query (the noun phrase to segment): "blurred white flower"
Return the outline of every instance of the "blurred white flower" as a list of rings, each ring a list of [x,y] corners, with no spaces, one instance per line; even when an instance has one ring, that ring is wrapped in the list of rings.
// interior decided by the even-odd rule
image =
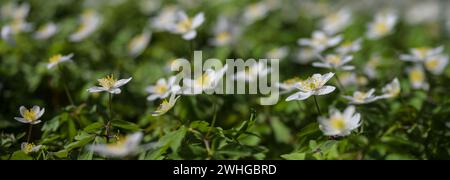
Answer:
[[[367,75],[369,79],[375,79],[377,76],[377,68],[381,63],[381,57],[378,55],[373,55],[365,65],[363,70],[366,75]]]
[[[178,89],[179,88],[178,85],[175,84],[176,80],[176,76],[173,76],[167,79],[162,78],[157,81],[156,85],[147,87],[146,90],[150,94],[147,98],[148,101],[152,101],[156,99],[163,99],[169,96],[172,91],[173,91],[174,87]]]
[[[415,89],[421,89],[428,90],[429,86],[428,82],[426,82],[426,76],[424,70],[422,66],[416,64],[414,67],[410,68],[407,69],[409,80],[414,90]]]
[[[296,78],[289,79],[282,82],[279,82],[275,85],[279,88],[280,88],[282,93],[286,93],[295,90],[299,86],[302,81],[301,79],[296,77]]]
[[[120,94],[121,92],[120,87],[126,84],[133,79],[131,77],[127,79],[119,79],[121,80],[114,79],[114,77],[113,75],[109,75],[104,78],[98,80],[100,87],[95,86],[88,89],[88,92],[91,93],[96,93],[105,91],[106,92],[113,94]]]
[[[361,48],[362,39],[360,38],[358,38],[358,39],[351,42],[345,42],[339,46],[336,50],[339,54],[345,55],[349,54],[354,53],[360,50]]]
[[[380,97],[374,95],[375,89],[371,88],[368,92],[356,91],[353,94],[353,96],[342,96],[346,99],[350,101],[350,104],[367,104],[375,101],[379,99],[380,99]]]
[[[93,33],[98,27],[99,26],[101,21],[101,17],[98,13],[93,10],[85,10],[81,16],[80,19],[80,24],[78,30],[69,36],[69,40],[73,42],[79,42],[83,40]]]
[[[35,32],[34,37],[36,39],[41,40],[45,40],[52,37],[52,36],[56,34],[58,30],[58,26],[54,23],[50,22],[42,26]]]
[[[138,132],[127,136],[125,138],[121,138],[119,137],[117,141],[115,143],[111,144],[95,144],[88,146],[88,149],[97,153],[103,156],[118,158],[122,158],[127,156],[134,155],[139,149],[139,145],[141,141],[143,136],[143,132]]]
[[[417,48],[413,48],[410,50],[410,54],[404,54],[400,55],[400,60],[411,62],[422,62],[431,57],[442,53],[444,49],[443,45],[438,47],[434,48],[424,47]]]
[[[247,6],[244,10],[243,19],[244,23],[248,25],[254,23],[254,22],[264,18],[266,17],[270,9],[269,8],[265,2],[257,2],[259,3],[254,3]]]
[[[258,77],[263,77],[269,74],[270,72],[270,71],[266,65],[266,64],[260,61],[261,62],[257,62],[249,66],[248,68],[238,72],[235,74],[234,79],[240,81],[253,82],[257,81]]]
[[[23,142],[21,145],[21,150],[27,154],[39,151],[42,146],[43,145],[38,145],[36,146],[35,144],[31,143]]]
[[[398,78],[395,78],[392,82],[388,84],[382,89],[383,95],[380,96],[383,98],[394,98],[400,95],[401,89],[401,87]]]
[[[282,60],[287,57],[289,52],[289,48],[286,46],[281,46],[283,47],[274,48],[267,52],[265,57],[270,60],[271,59],[277,59]]]
[[[49,63],[47,65],[47,69],[50,69],[56,66],[60,63],[67,62],[67,61],[71,61],[73,56],[73,54],[64,55],[64,56],[60,54],[56,54],[58,55],[55,55],[50,58],[49,59]]]
[[[148,31],[144,30],[142,33],[132,38],[128,45],[128,54],[133,57],[136,57],[140,55],[145,49],[148,45],[150,41],[152,33]]]
[[[195,79],[189,79],[187,78],[183,79],[184,90],[183,94],[198,94],[204,91],[208,91],[216,89],[228,68],[228,67],[227,63],[224,67],[218,70],[209,69],[199,77],[195,77]]]
[[[140,7],[141,12],[147,15],[148,15],[160,9],[161,7],[161,1],[159,0],[140,0],[139,5],[139,9]]]
[[[338,11],[327,16],[320,22],[321,28],[322,30],[331,35],[334,34],[341,32],[344,29],[351,23],[352,19],[352,14],[350,10],[346,9],[342,9]]]
[[[299,100],[304,100],[314,95],[324,95],[328,94],[332,92],[337,88],[333,86],[328,86],[324,85],[335,75],[331,72],[323,75],[319,74],[315,74],[311,77],[299,83],[297,89],[301,90],[300,91],[290,96],[286,99],[286,101]]]
[[[353,85],[357,85],[358,83],[357,75],[353,72],[344,72],[339,75],[339,77],[341,82],[344,87]]]
[[[410,3],[410,7],[407,10],[405,16],[405,21],[409,23],[415,25],[415,24],[424,23],[436,22],[439,18],[440,8],[440,4],[436,1],[420,1],[418,2]]]
[[[345,109],[343,113],[335,109],[331,109],[329,113],[331,117],[320,117],[318,118],[319,126],[320,130],[327,136],[338,136],[342,137],[345,136],[350,135],[352,131],[359,127],[361,124],[360,119],[360,115],[359,113],[355,113],[355,108],[354,106],[350,106]]]
[[[218,19],[218,21],[213,30],[214,34],[214,38],[210,39],[210,43],[215,46],[219,46],[228,45],[234,43],[236,40],[237,36],[239,36],[241,32],[241,28],[236,24],[232,22],[228,18],[221,16]]]
[[[300,48],[297,52],[297,58],[293,61],[296,62],[296,63],[304,65],[307,64],[312,61],[318,56],[312,48]]]
[[[38,106],[33,106],[33,108],[29,109],[28,109],[23,106],[22,105],[19,109],[21,117],[15,117],[14,119],[20,122],[33,125],[37,124],[41,122],[42,121],[38,119],[44,114],[46,108],[42,108],[42,109]]]
[[[390,34],[393,30],[398,18],[397,15],[391,12],[383,12],[385,13],[380,13],[376,14],[375,19],[375,20],[368,25],[368,29],[367,36],[370,39],[378,39]]]
[[[425,60],[424,65],[425,63],[425,68],[432,73],[436,75],[438,75],[442,74],[448,64],[449,58],[447,55],[440,55],[442,54],[438,55],[432,56],[426,59]]]
[[[2,17],[13,19],[23,19],[27,18],[30,10],[30,5],[26,2],[25,2],[21,4],[20,5],[14,2],[13,4],[12,2],[7,4],[3,5],[0,11]]]
[[[7,25],[5,26],[3,26],[1,30],[1,38],[6,42],[11,45],[14,45],[15,43],[13,36],[13,32],[12,31],[11,26]]]
[[[204,14],[203,12],[199,13],[192,18],[188,17],[186,13],[183,11],[178,11],[176,15],[176,18],[174,24],[172,24],[169,28],[169,30],[173,33],[182,35],[183,39],[187,40],[191,40],[193,39],[197,36],[197,32],[196,29],[201,25],[202,25],[205,20]]]
[[[330,47],[336,46],[338,44],[342,41],[342,36],[339,35],[335,36],[329,36],[325,33],[321,31],[315,31],[314,33],[313,31],[312,38],[310,39],[305,38],[301,38],[298,40],[298,44],[302,46],[307,46],[312,48],[317,53],[319,53],[325,50]]]
[[[315,67],[338,70],[349,71],[354,69],[355,67],[351,65],[345,65],[348,63],[352,60],[353,60],[353,56],[342,55],[336,54],[330,54],[325,57],[321,57],[319,54],[319,62],[314,62],[312,65]]]
[[[176,16],[176,15],[179,10],[176,6],[167,6],[163,8],[157,16],[150,19],[150,22],[153,28],[158,31],[164,31],[169,30],[172,25],[175,24]]]
[[[182,96],[177,96],[178,90],[176,89],[174,90],[173,90],[170,96],[169,101],[166,100],[168,99],[164,99],[157,109],[153,112],[152,111],[152,116],[159,116],[163,115],[173,108],[176,103],[176,101]]]

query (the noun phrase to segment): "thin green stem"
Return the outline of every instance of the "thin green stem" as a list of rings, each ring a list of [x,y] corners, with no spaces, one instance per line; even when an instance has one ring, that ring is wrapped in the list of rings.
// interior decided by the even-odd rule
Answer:
[[[319,115],[322,115],[320,108],[318,104],[316,96],[314,94],[313,98],[314,96],[314,99],[317,111],[318,111]]]
[[[217,117],[217,106],[215,102],[213,105],[213,109],[214,113],[212,122],[210,128],[209,128],[207,133],[205,137],[208,138],[210,133],[212,129],[215,125]]]
[[[67,80],[61,67],[59,66],[61,65],[57,65],[57,68],[59,72],[63,82],[63,86],[65,91],[65,93],[71,105],[74,105],[74,102],[72,97],[68,89],[68,87],[66,83],[67,83]]]
[[[109,105],[109,114],[108,121],[105,127],[106,128],[105,130],[105,134],[107,142],[108,143],[109,143],[110,135],[111,124],[112,118],[112,94],[110,93],[108,93],[109,95],[108,101]]]
[[[27,143],[29,143],[31,139],[32,130],[32,126],[34,125],[30,124],[29,127],[28,132]]]

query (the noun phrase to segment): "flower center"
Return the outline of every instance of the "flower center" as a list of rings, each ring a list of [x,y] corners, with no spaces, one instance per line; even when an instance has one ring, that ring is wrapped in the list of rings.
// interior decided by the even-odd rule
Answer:
[[[380,22],[376,23],[375,27],[375,31],[379,34],[384,34],[389,31],[389,29],[386,23],[384,22]]]
[[[363,101],[367,98],[367,94],[363,92],[355,92],[354,96],[354,100],[358,102],[365,102]]]
[[[340,65],[341,63],[341,59],[340,57],[335,55],[330,55],[332,56],[328,56],[326,60],[331,64],[335,66]]]
[[[115,84],[116,82],[116,78],[115,80],[113,75],[108,75],[107,77],[100,79],[98,79],[98,81],[100,85],[101,86],[107,89],[111,89]]]
[[[301,82],[303,89],[307,90],[308,91],[316,90],[316,89],[320,88],[320,80],[315,78],[314,78],[311,77],[306,80],[302,82]]]
[[[430,48],[423,47],[422,48],[418,48],[416,49],[418,53],[419,58],[423,59],[424,57],[425,59],[428,53],[429,49]]]
[[[155,92],[158,94],[163,94],[168,90],[167,85],[163,84],[159,84],[161,85],[157,85],[155,88]]]
[[[318,45],[323,45],[327,43],[328,39],[328,38],[324,36],[320,36],[313,39],[313,44]]]
[[[409,75],[410,79],[414,82],[422,82],[424,78],[423,73],[421,70],[414,70],[412,71],[411,71]]]
[[[428,69],[432,70],[437,68],[439,64],[439,61],[436,59],[432,59],[427,61],[426,62],[425,64],[427,68]]]
[[[179,28],[181,32],[186,32],[190,30],[192,26],[192,20],[189,18],[188,18],[184,20],[179,22],[178,24],[178,28]]]
[[[50,63],[54,63],[59,62],[62,57],[63,56],[59,54],[57,55],[52,56],[49,60]]]
[[[230,33],[226,32],[222,32],[218,34],[217,37],[216,37],[219,42],[226,42],[230,37]]]
[[[336,117],[332,117],[331,120],[331,125],[334,129],[341,130],[345,129],[345,122],[343,118],[339,116],[334,116]]]
[[[32,143],[29,143],[25,144],[22,150],[26,153],[28,154],[29,153],[33,151],[33,148],[36,146]]]
[[[195,81],[196,85],[203,87],[207,85],[207,84],[210,80],[210,78],[208,74],[206,73],[205,72],[202,76],[198,77]]]
[[[36,120],[37,115],[36,112],[30,109],[31,110],[25,110],[24,114],[23,112],[24,119],[30,122]]]

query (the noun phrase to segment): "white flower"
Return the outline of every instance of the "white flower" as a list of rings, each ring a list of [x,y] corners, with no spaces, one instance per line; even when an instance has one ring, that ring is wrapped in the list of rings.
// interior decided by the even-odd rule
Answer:
[[[375,20],[368,25],[368,30],[367,35],[369,39],[378,39],[383,37],[391,33],[392,33],[394,27],[397,22],[398,18],[396,14],[392,13],[379,13],[375,16]]]
[[[441,4],[434,1],[421,1],[417,2],[411,3],[411,5],[406,12],[405,17],[406,22],[410,23],[411,24],[416,25],[420,23],[426,23],[435,22],[439,20]]]
[[[258,20],[262,19],[266,17],[270,9],[269,8],[265,2],[257,2],[259,3],[254,3],[247,6],[244,11],[243,18],[244,23],[248,25],[253,23]]]
[[[312,48],[300,48],[297,53],[296,59],[294,59],[294,62],[304,65],[307,64],[313,60],[318,56]]]
[[[112,94],[120,94],[121,92],[120,87],[128,83],[128,82],[133,79],[131,77],[127,79],[116,80],[113,75],[110,75],[98,80],[100,87],[95,86],[88,89],[88,92],[91,93],[103,92],[104,91],[108,92]]]
[[[435,48],[423,47],[417,48],[413,48],[410,50],[410,54],[403,54],[400,56],[400,60],[412,62],[422,62],[431,57],[434,56],[441,54],[443,52],[444,48],[443,46],[440,46]]]
[[[396,77],[392,82],[388,84],[382,89],[383,95],[380,97],[385,98],[394,98],[400,95],[401,87],[398,79]]]
[[[22,105],[19,109],[21,117],[15,117],[14,119],[20,122],[33,125],[37,124],[41,122],[42,121],[38,119],[44,114],[46,108],[42,108],[42,109],[38,106],[33,106],[33,108],[29,109],[28,109],[23,106]]]
[[[164,31],[169,30],[172,25],[175,24],[176,16],[177,12],[179,11],[177,7],[173,6],[166,6],[168,7],[164,7],[157,16],[149,20],[152,26],[152,27],[158,31]]]
[[[338,44],[342,41],[342,37],[339,35],[331,37],[329,36],[325,33],[321,31],[317,31],[313,32],[311,39],[303,38],[302,38],[298,40],[298,44],[302,46],[307,46],[312,48],[317,53],[321,52],[325,50],[330,47],[336,46]]]
[[[111,157],[120,158],[132,155],[136,153],[139,149],[139,145],[141,141],[143,136],[143,132],[138,132],[127,136],[124,138],[119,138],[115,143],[111,144],[97,144],[91,145],[87,148],[103,156]]]
[[[159,116],[163,115],[173,108],[176,102],[180,97],[181,96],[177,96],[178,91],[177,90],[173,90],[171,94],[168,102],[167,99],[164,99],[157,109],[153,112],[152,111],[152,116]]]
[[[436,75],[442,74],[442,73],[445,69],[448,63],[449,59],[450,58],[446,55],[434,55],[436,56],[432,56],[426,59],[424,63],[426,69],[432,73]]]
[[[28,16],[30,9],[30,5],[26,2],[19,5],[15,3],[10,3],[3,5],[0,11],[1,15],[1,17],[5,17],[13,19],[24,19]]]
[[[21,150],[27,154],[39,151],[42,146],[43,145],[37,145],[37,146],[32,143],[23,142],[21,145]]]
[[[354,106],[350,106],[345,109],[343,113],[335,109],[331,109],[329,113],[330,113],[330,117],[329,118],[323,117],[319,117],[318,120],[320,125],[319,126],[320,130],[327,136],[338,136],[342,137],[345,136],[350,135],[352,131],[359,127],[361,124],[360,119],[360,115],[359,113],[355,113],[355,108]]]
[[[345,55],[349,54],[354,53],[360,50],[361,48],[362,39],[360,38],[358,38],[358,39],[352,42],[346,42],[340,45],[336,50],[339,54]]]
[[[365,64],[363,72],[368,76],[368,78],[372,79],[376,78],[377,74],[377,72],[376,68],[380,65],[381,58],[379,55],[375,55],[371,57],[369,61]]]
[[[421,89],[428,90],[429,86],[429,85],[426,81],[426,76],[422,66],[420,65],[416,65],[412,68],[407,69],[409,79],[413,89]]]
[[[170,26],[169,29],[172,33],[178,34],[182,34],[183,39],[187,40],[191,40],[195,38],[197,36],[197,32],[196,29],[201,25],[202,25],[205,20],[204,14],[203,12],[199,13],[194,17],[192,18],[188,17],[186,13],[183,11],[179,11],[176,16],[175,23]]]
[[[184,94],[198,94],[202,92],[203,91],[207,91],[216,89],[228,68],[228,67],[227,63],[224,67],[218,70],[209,69],[204,73],[200,76],[195,78],[196,79],[186,79],[188,78],[183,79],[183,83],[185,86]]]
[[[234,77],[235,80],[250,82],[253,82],[257,80],[259,76],[260,77],[263,77],[267,75],[270,72],[265,63],[261,62],[258,62],[251,65],[246,69],[245,69],[242,71],[237,72]]]
[[[80,20],[80,25],[77,31],[69,36],[69,40],[73,42],[79,42],[86,38],[96,30],[100,24],[101,20],[101,18],[99,14],[92,10],[87,10],[81,15]]]
[[[68,62],[66,61],[71,61],[73,56],[73,54],[69,54],[64,56],[60,54],[58,54],[53,56],[49,59],[49,63],[47,65],[47,69],[49,69],[53,68],[53,67],[58,65],[59,63]]]
[[[339,75],[339,77],[341,82],[344,87],[358,84],[358,79],[356,74],[352,72],[344,72]]]
[[[350,101],[350,104],[365,104],[373,102],[381,98],[379,97],[374,95],[375,89],[371,88],[368,92],[355,91],[353,94],[353,96],[342,96],[346,99]]]
[[[324,95],[328,94],[332,92],[337,88],[333,86],[328,86],[324,85],[335,75],[331,72],[323,75],[319,74],[315,74],[311,77],[306,80],[300,82],[300,83],[297,87],[300,91],[290,96],[286,99],[286,101],[299,100],[304,100],[314,95]]]
[[[128,54],[133,57],[139,56],[145,49],[148,45],[150,41],[152,33],[148,31],[144,31],[144,32],[132,38],[128,45]]]
[[[147,87],[146,91],[151,94],[147,97],[148,102],[149,101],[152,101],[159,98],[159,99],[163,99],[169,96],[170,94],[173,90],[173,88],[179,86],[175,84],[176,80],[176,76],[172,76],[167,80],[163,78],[159,79],[156,84],[157,85]]]
[[[1,38],[9,44],[12,45],[16,44],[15,43],[13,36],[13,32],[12,31],[11,26],[7,25],[5,26],[3,26],[1,30]]]
[[[353,59],[353,56],[347,56],[335,54],[331,54],[329,55],[328,55],[324,58],[320,56],[320,62],[314,62],[312,65],[315,67],[331,69],[348,71],[353,70],[355,67],[351,65],[345,65],[348,63]]]
[[[351,23],[352,17],[352,13],[347,9],[342,9],[337,12],[331,14],[326,17],[320,22],[322,29],[323,30],[327,33],[330,34],[334,34],[338,33],[344,29]]]
[[[36,39],[41,40],[45,40],[53,36],[58,30],[58,26],[55,24],[51,22],[42,26],[35,32],[34,37]]]
[[[289,51],[288,47],[284,46],[283,47],[275,48],[274,48],[268,52],[267,52],[265,57],[270,60],[271,59],[277,59],[281,60],[288,56]]]
[[[241,32],[241,28],[235,24],[232,24],[232,23],[229,19],[222,16],[220,16],[218,22],[213,29],[215,37],[210,40],[211,45],[218,46],[228,45],[234,43]]]
[[[296,78],[289,79],[282,82],[278,82],[276,85],[277,87],[281,89],[283,93],[286,93],[295,90],[299,86],[302,81],[301,79],[296,77]]]

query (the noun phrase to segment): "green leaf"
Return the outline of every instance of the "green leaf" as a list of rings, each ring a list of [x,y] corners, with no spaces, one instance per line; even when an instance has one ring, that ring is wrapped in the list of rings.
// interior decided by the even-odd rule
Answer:
[[[94,133],[100,130],[104,127],[104,123],[100,122],[95,122],[97,123],[93,123],[88,126],[84,128],[84,131],[88,133]]]
[[[277,141],[278,142],[287,143],[291,140],[290,129],[283,124],[278,118],[273,118],[271,121],[271,125],[274,132],[275,138]]]
[[[113,127],[115,127],[127,130],[134,131],[139,131],[142,129],[139,126],[131,122],[120,120],[115,120],[111,122]]]
[[[11,155],[11,160],[32,160],[34,159],[23,151],[21,150],[14,152],[12,156]]]
[[[295,153],[281,155],[281,157],[287,160],[304,160],[306,156],[306,154],[305,153],[293,152]]]

